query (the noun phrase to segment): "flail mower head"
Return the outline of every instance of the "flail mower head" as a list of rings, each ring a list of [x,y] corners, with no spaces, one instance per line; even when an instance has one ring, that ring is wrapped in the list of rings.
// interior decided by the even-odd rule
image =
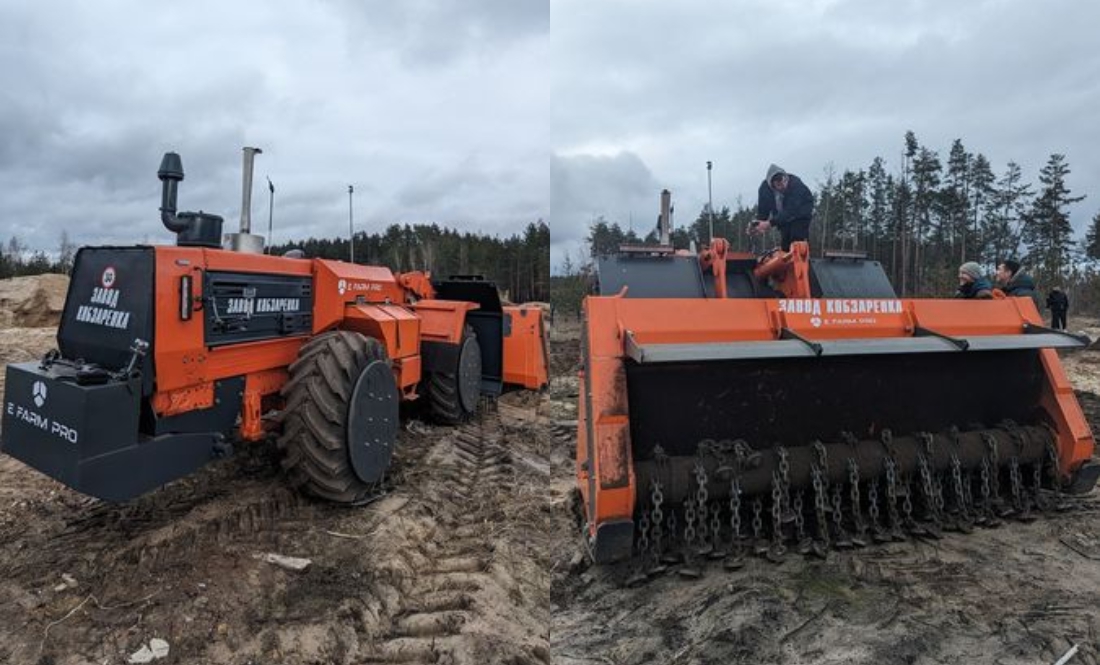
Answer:
[[[1031,298],[977,300],[898,299],[879,263],[849,256],[811,261],[805,242],[763,259],[730,253],[722,239],[700,254],[631,252],[600,260],[598,294],[585,299],[576,473],[586,516],[586,534],[594,560],[600,564],[642,554],[652,568],[708,553],[736,566],[748,548],[775,559],[792,546],[805,553],[884,540],[994,523],[1009,515],[1026,517],[1049,501],[1053,491],[1084,492],[1094,486],[1100,467],[1090,462],[1094,439],[1054,349],[1083,347],[1089,340],[1046,328]]]

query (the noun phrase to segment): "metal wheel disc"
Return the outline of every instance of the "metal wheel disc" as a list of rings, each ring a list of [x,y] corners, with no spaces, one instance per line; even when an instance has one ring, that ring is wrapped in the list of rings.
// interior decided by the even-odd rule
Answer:
[[[368,364],[356,381],[348,407],[347,443],[350,459],[355,473],[363,482],[372,483],[380,480],[390,465],[399,427],[399,396],[394,375],[388,363],[380,359]]]

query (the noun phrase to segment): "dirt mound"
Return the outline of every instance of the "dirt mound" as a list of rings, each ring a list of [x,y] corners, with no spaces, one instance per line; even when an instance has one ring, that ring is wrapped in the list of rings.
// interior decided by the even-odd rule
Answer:
[[[43,275],[20,277],[0,280],[0,328],[22,327],[27,328],[49,327],[58,326],[69,284],[69,276],[57,274],[43,274]]]

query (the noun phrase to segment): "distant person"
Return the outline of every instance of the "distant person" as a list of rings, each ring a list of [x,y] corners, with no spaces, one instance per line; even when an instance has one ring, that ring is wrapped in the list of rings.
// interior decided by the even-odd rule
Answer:
[[[813,215],[814,199],[812,192],[797,176],[788,173],[779,166],[773,164],[768,168],[765,180],[760,185],[758,195],[757,219],[748,228],[749,234],[762,234],[773,226],[779,229],[781,237],[781,246],[784,251],[789,250],[791,242],[808,240],[810,223]]]
[[[1013,260],[1004,260],[998,265],[995,275],[998,287],[1009,297],[1033,297],[1035,293],[1035,284],[1033,278],[1025,272],[1021,271],[1019,263]]]
[[[954,297],[968,299],[993,299],[993,287],[990,281],[983,273],[980,265],[975,262],[966,262],[959,267],[958,275],[959,287]]]
[[[1051,312],[1052,322],[1052,327],[1057,330],[1066,330],[1066,320],[1069,304],[1068,296],[1064,293],[1060,287],[1054,286],[1047,298],[1046,303]]]

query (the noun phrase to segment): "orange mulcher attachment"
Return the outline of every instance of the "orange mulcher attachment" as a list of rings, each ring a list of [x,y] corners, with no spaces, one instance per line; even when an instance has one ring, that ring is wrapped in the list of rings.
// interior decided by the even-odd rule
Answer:
[[[897,298],[879,263],[848,257],[810,260],[805,242],[762,259],[729,252],[726,242],[717,238],[699,257],[635,253],[601,259],[599,294],[585,299],[576,475],[586,514],[586,533],[595,561],[604,563],[640,553],[651,570],[706,554],[725,557],[735,567],[749,549],[776,559],[792,547],[806,553],[913,535],[927,536],[996,523],[1007,516],[1027,517],[1047,506],[1056,492],[1085,492],[1094,486],[1100,467],[1090,461],[1094,440],[1054,349],[1086,346],[1087,338],[1045,328],[1031,298],[982,301]]]

